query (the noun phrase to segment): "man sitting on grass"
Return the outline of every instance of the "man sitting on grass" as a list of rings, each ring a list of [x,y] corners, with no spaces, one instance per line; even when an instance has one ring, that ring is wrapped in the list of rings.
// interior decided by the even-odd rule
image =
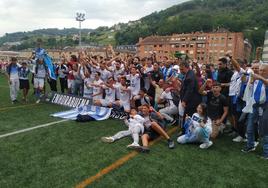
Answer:
[[[118,133],[111,137],[103,137],[100,139],[104,142],[111,143],[124,137],[130,136],[131,135],[134,141],[133,143],[127,146],[127,148],[136,148],[140,146],[139,143],[139,134],[143,134],[144,130],[144,121],[145,121],[143,117],[137,114],[137,112],[135,109],[131,109],[130,113],[129,118],[125,119],[124,121],[126,125],[127,125],[129,129],[127,130],[118,132]]]
[[[142,105],[142,116],[144,117],[145,121],[144,126],[145,124],[145,130],[143,135],[142,136],[142,141],[143,147],[137,148],[142,152],[148,152],[150,151],[148,147],[149,145],[149,141],[152,140],[156,139],[159,135],[163,136],[167,141],[168,143],[168,147],[171,149],[173,149],[175,145],[173,140],[171,140],[170,136],[166,133],[165,129],[165,125],[163,120],[164,118],[161,113],[155,111],[154,108],[150,107],[149,105],[145,104],[146,105]]]

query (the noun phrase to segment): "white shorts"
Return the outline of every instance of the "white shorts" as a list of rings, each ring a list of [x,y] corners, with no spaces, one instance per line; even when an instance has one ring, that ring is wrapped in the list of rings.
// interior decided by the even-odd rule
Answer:
[[[139,95],[139,91],[141,91],[136,89],[136,88],[131,88],[131,93],[132,97],[131,95],[132,98],[135,96]]]
[[[83,96],[85,98],[92,99],[92,93],[84,93]]]
[[[125,102],[119,101],[120,107],[123,107],[125,111],[130,111],[130,103],[129,102]]]
[[[102,106],[106,107],[113,103],[113,102],[103,99],[100,99],[100,102]]]
[[[98,95],[93,97],[93,101],[97,100],[101,100],[102,99],[102,95]]]
[[[67,81],[68,89],[70,89],[74,87],[74,80],[72,80],[68,79]]]
[[[43,78],[34,78],[34,88],[44,88],[44,83],[45,79]]]

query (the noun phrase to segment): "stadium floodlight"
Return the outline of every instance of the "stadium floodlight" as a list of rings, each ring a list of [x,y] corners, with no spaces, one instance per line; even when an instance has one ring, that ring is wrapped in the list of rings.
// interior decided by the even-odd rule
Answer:
[[[76,21],[80,22],[79,23],[79,47],[81,47],[81,24],[84,20],[85,22],[85,15],[86,15],[85,11],[77,11],[76,14]]]

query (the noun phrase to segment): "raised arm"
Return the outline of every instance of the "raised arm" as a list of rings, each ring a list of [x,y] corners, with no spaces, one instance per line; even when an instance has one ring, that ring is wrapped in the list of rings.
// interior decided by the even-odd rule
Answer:
[[[236,60],[231,57],[230,59],[233,66],[236,71],[239,72],[241,71],[241,68],[239,64]]]
[[[207,93],[205,90],[205,89],[207,85],[207,79],[204,84],[200,87],[199,92],[201,95],[206,95]]]
[[[268,79],[265,78],[260,75],[256,74],[253,74],[253,77],[254,79],[263,81],[263,82],[267,87],[268,85]]]
[[[229,57],[231,63],[236,71],[239,72],[241,71],[241,67],[237,61],[237,59],[236,61],[233,57],[232,59],[232,53],[233,52],[229,51],[226,53],[226,57]]]

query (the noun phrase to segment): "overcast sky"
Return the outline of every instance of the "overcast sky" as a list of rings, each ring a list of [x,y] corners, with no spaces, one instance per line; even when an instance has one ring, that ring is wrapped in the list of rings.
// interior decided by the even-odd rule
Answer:
[[[50,28],[61,28],[79,27],[75,20],[75,13],[79,10],[85,10],[87,20],[82,25],[83,28],[96,28],[99,26],[111,26],[119,22],[127,22],[131,20],[136,20],[153,12],[165,9],[173,5],[178,4],[188,0],[0,0],[0,37],[6,33],[21,31],[30,31],[35,29]]]

